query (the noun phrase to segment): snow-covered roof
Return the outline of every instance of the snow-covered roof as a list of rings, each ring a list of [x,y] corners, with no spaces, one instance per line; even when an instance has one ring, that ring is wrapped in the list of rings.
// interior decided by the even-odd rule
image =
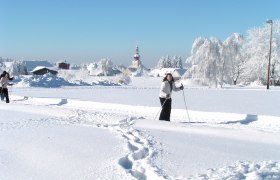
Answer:
[[[181,76],[185,75],[183,74],[188,70],[184,69],[178,68],[180,69],[175,69],[174,73],[175,72],[177,73]]]
[[[42,69],[46,69],[45,68],[50,70],[57,71],[57,68],[53,67],[39,66],[35,67],[32,71],[29,72],[33,72],[32,73]]]

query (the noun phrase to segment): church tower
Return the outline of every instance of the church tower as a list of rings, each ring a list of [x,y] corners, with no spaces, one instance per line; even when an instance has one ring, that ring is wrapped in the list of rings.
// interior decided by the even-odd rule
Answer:
[[[134,68],[138,69],[141,65],[140,57],[139,52],[139,48],[137,44],[136,48],[133,61],[132,62],[132,68]]]

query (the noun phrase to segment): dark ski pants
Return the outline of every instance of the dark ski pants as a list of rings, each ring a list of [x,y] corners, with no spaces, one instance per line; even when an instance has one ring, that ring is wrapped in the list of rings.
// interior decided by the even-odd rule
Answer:
[[[1,99],[2,100],[4,100],[4,96],[6,99],[6,103],[10,103],[9,102],[8,89],[6,88],[2,88]]]
[[[170,121],[171,108],[171,104],[172,100],[171,98],[169,99],[164,98],[160,98],[160,101],[162,108],[159,119],[160,120]]]

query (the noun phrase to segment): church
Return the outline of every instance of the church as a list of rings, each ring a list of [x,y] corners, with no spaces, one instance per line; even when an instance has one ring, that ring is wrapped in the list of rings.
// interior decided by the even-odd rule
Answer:
[[[142,64],[141,63],[140,59],[139,48],[137,44],[136,48],[133,61],[132,62],[131,68],[135,68],[136,70],[141,67]]]
[[[127,70],[129,71],[127,73],[134,76],[138,76],[142,74],[143,73],[143,69],[145,69],[140,59],[139,48],[137,44],[135,51],[135,53],[133,57],[132,63],[128,68]]]

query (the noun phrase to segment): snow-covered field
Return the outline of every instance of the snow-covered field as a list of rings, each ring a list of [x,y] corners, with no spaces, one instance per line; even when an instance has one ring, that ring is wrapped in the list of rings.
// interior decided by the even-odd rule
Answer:
[[[11,104],[0,102],[0,179],[136,179],[264,179],[280,179],[280,110],[280,89],[275,87],[268,90],[263,87],[229,87],[222,89],[211,89],[203,87],[189,86],[189,82],[183,82],[185,86],[184,94],[178,91],[173,94],[173,107],[170,122],[159,121],[156,117],[160,109],[158,95],[161,78],[133,78],[131,84],[124,86],[72,86],[52,88],[13,86],[10,90]],[[188,117],[183,95],[185,95],[190,119]]]

